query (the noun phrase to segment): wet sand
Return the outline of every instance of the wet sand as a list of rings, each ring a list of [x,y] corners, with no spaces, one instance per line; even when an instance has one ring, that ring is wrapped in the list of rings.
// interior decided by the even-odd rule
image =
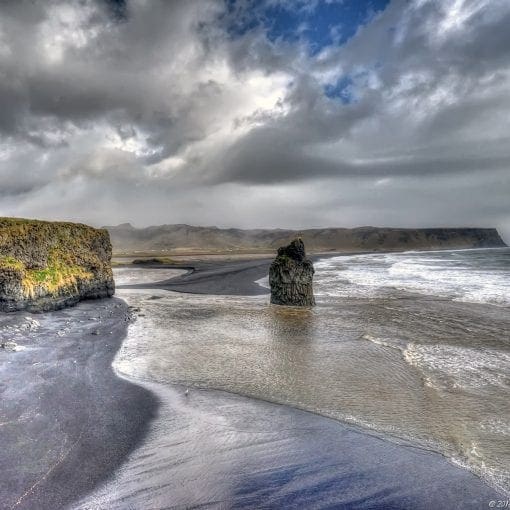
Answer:
[[[162,405],[146,439],[110,481],[73,507],[77,510],[174,509],[202,508],[215,509],[390,509],[394,510],[471,509],[488,508],[489,501],[498,499],[497,494],[468,471],[454,467],[437,454],[402,443],[395,444],[323,417],[284,406],[218,391],[193,389],[186,396],[184,387],[143,382],[144,386],[160,396]]]
[[[0,314],[0,341],[15,341],[21,350],[13,351],[0,350],[0,509],[54,510],[62,508],[99,484],[117,469],[145,435],[158,406],[158,401],[154,394],[115,375],[111,363],[126,334],[129,316],[128,306],[118,298],[83,302],[76,307],[61,311],[42,314]]]

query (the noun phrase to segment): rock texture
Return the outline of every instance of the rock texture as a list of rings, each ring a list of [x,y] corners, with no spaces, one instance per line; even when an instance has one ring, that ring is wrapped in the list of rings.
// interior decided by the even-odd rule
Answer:
[[[312,262],[306,258],[304,242],[298,237],[287,246],[279,248],[277,256],[270,266],[269,279],[271,290],[271,303],[280,305],[301,306],[311,306],[315,305],[315,301],[313,293],[313,278],[314,270]]]
[[[110,297],[114,294],[114,284],[111,266],[111,256],[112,250],[108,232],[102,229],[97,229],[81,224],[58,222],[50,222],[12,218],[0,218],[0,310],[5,311],[27,310],[33,312],[53,310],[73,305],[83,299]]]

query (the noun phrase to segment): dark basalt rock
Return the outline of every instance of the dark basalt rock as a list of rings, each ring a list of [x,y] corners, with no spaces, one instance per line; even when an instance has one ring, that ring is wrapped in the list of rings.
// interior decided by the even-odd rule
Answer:
[[[269,275],[269,279],[271,290],[271,304],[297,306],[311,306],[315,305],[315,301],[313,293],[313,280],[314,268],[312,262],[306,258],[304,243],[300,238],[296,238],[287,246],[279,248],[277,256],[270,266]]]

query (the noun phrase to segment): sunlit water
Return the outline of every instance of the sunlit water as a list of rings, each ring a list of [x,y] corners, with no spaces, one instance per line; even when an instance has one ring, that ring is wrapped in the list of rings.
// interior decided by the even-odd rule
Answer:
[[[362,255],[326,259],[316,264],[315,287],[318,305],[312,310],[270,306],[267,297],[204,296],[158,291],[121,290],[118,295],[143,311],[133,324],[114,364],[119,373],[140,380],[222,390],[285,404],[358,425],[374,432],[408,440],[443,453],[506,492],[510,487],[510,249]]]

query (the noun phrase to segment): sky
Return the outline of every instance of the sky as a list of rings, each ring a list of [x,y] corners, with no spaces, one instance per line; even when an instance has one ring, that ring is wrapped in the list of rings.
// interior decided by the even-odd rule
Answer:
[[[81,221],[99,226],[130,222],[136,226],[175,223],[229,227],[287,227],[298,228],[365,225],[407,227],[462,226],[495,227],[510,240],[510,0],[96,0],[58,1],[3,0],[0,4],[0,215]]]

